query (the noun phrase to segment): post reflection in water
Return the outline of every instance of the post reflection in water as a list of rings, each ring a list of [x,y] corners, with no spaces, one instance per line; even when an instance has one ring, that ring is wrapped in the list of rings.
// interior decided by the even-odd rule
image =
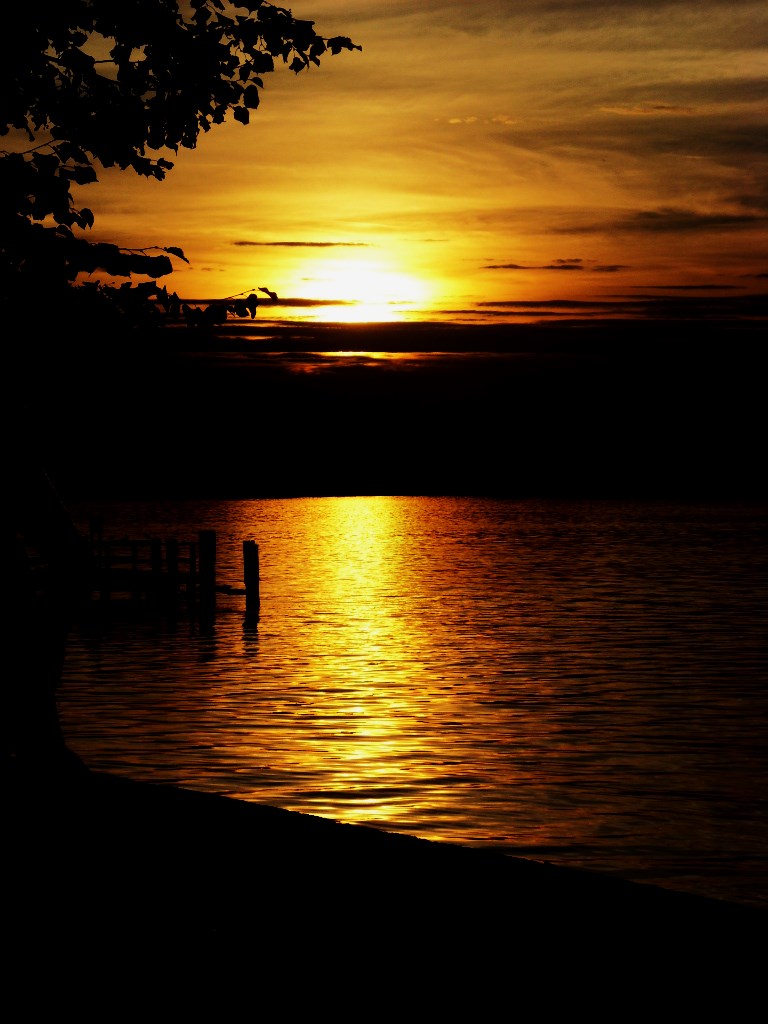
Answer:
[[[243,596],[218,594],[215,622],[207,633],[198,623],[115,620],[104,634],[74,633],[69,646],[59,707],[68,742],[92,767],[441,840],[482,845],[732,898],[765,884],[766,707],[764,524],[761,509],[621,503],[533,502],[451,497],[346,497],[181,503],[171,507],[115,503],[104,512],[116,535],[178,535],[200,529],[217,530],[218,578],[242,588],[243,540],[259,542],[261,603],[258,620],[245,622]]]

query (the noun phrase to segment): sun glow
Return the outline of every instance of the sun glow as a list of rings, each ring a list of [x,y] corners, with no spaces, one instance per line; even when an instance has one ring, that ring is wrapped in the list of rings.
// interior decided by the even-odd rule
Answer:
[[[302,267],[297,289],[302,296],[323,301],[326,305],[317,308],[314,318],[346,322],[378,322],[406,320],[411,318],[430,301],[432,290],[428,283],[419,277],[391,269],[378,263],[346,258],[337,260],[325,260]]]

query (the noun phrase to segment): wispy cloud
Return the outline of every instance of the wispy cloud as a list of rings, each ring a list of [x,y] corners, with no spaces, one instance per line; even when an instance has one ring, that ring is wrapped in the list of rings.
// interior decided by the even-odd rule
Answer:
[[[707,213],[677,208],[663,208],[658,210],[640,211],[623,220],[614,221],[615,227],[626,230],[655,232],[689,232],[710,231],[714,229],[730,230],[754,226],[762,221],[766,223],[766,218],[762,218],[757,215],[725,212]]]
[[[569,314],[582,317],[591,317],[597,314],[610,317],[652,319],[696,319],[721,320],[762,319],[768,315],[768,298],[764,295],[713,296],[703,295],[681,295],[675,296],[650,294],[641,296],[616,297],[599,300],[555,299],[537,301],[523,300],[511,300],[477,303],[479,309],[493,315],[494,310],[546,316],[563,316]]]
[[[600,106],[599,110],[606,113],[613,113],[621,115],[634,116],[684,115],[694,114],[694,108],[672,104],[644,102],[631,105]]]
[[[620,264],[601,264],[597,263],[591,264],[580,258],[573,258],[569,259],[557,259],[547,264],[522,264],[514,263],[486,264],[482,269],[497,270],[511,270],[528,271],[532,270],[559,271],[590,271],[600,273],[613,273],[628,269],[628,266]]]
[[[721,283],[675,284],[661,284],[657,283],[652,285],[644,286],[644,290],[687,291],[693,292],[710,291],[721,291],[736,290],[738,286],[725,283]]]
[[[368,247],[369,243],[358,242],[330,241],[261,241],[240,240],[230,243],[236,246],[272,247],[295,248],[293,247],[312,248],[347,247]]]
[[[768,218],[757,214],[729,212],[701,212],[680,208],[660,208],[656,210],[631,211],[622,216],[589,221],[580,224],[572,223],[549,227],[553,233],[576,234],[616,231],[655,234],[668,234],[712,232],[748,229],[768,223]]]

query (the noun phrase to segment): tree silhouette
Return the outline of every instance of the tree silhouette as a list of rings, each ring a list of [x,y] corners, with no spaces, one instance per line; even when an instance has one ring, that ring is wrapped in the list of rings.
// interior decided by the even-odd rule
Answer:
[[[360,48],[347,37],[324,38],[315,31],[313,22],[295,19],[290,11],[259,0],[187,0],[58,0],[54,3],[14,5],[4,14],[0,47],[0,134],[8,138],[8,147],[0,152],[0,302],[5,317],[41,302],[60,317],[113,319],[144,323],[156,308],[155,299],[169,309],[175,299],[155,282],[173,271],[173,257],[185,261],[183,249],[173,246],[126,249],[113,244],[90,242],[85,236],[95,221],[92,210],[76,207],[71,189],[97,181],[97,164],[163,180],[174,164],[170,158],[181,147],[194,149],[200,134],[225,121],[228,114],[245,126],[259,103],[264,76],[281,61],[296,73],[319,63],[322,56]],[[97,269],[126,280],[120,288],[86,280]],[[149,277],[149,282],[135,283],[133,276]]]

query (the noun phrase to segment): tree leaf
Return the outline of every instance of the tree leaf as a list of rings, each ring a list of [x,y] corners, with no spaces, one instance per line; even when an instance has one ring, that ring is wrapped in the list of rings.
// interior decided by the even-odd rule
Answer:
[[[183,252],[180,248],[176,247],[172,247],[164,247],[163,251],[167,252],[183,260],[184,262],[189,263]]]

